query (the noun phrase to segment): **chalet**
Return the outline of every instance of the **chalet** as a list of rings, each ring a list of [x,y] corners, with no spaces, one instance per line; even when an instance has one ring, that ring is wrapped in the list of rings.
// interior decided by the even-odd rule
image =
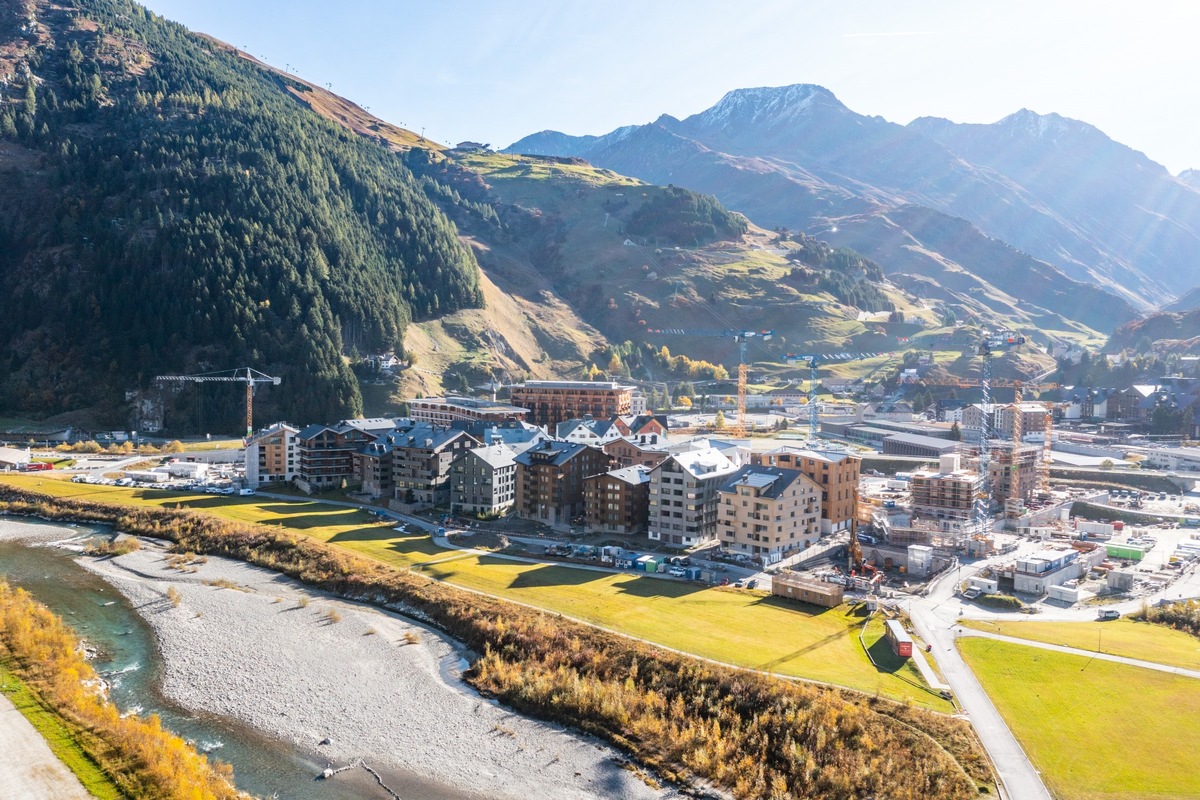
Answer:
[[[594,532],[629,535],[642,533],[646,531],[649,496],[650,470],[641,465],[635,465],[584,478],[585,523],[588,530]]]
[[[546,441],[516,456],[516,495],[515,512],[518,516],[544,523],[552,527],[565,527],[584,514],[584,478],[609,471],[609,457],[602,449],[583,444],[570,442]]]
[[[475,514],[494,516],[506,513],[516,501],[516,451],[503,443],[494,443],[461,452],[451,465],[450,500],[452,512],[462,514]]]

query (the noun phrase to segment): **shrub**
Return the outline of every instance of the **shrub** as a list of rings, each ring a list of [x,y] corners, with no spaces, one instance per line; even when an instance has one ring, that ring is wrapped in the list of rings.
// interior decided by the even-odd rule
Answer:
[[[995,594],[987,594],[979,596],[976,600],[979,604],[1002,610],[1018,610],[1023,607],[1023,603],[1017,598],[1011,595]]]
[[[232,772],[226,764],[211,764],[179,737],[163,729],[158,717],[123,716],[104,694],[95,690],[98,677],[79,652],[77,635],[58,618],[24,591],[0,581],[0,656],[75,735],[75,741],[128,796],[138,798],[192,798],[210,800],[245,797],[232,785]]]

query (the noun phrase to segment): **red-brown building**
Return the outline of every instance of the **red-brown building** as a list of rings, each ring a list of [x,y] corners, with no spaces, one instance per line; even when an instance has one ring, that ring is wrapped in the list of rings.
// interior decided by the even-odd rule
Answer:
[[[584,479],[585,523],[589,532],[621,534],[637,534],[647,531],[650,473],[646,467],[638,465],[591,476]]]
[[[638,465],[652,468],[666,459],[670,454],[668,450],[669,444],[664,436],[656,434],[644,434],[639,436],[628,436],[603,444],[603,449],[613,460],[616,466],[620,468]]]
[[[584,480],[588,477],[609,471],[609,457],[603,450],[587,445],[567,442],[545,441],[516,456],[516,501],[514,511],[517,516],[541,522],[553,527],[565,527],[584,515]]]
[[[613,417],[630,415],[633,387],[612,382],[570,381],[528,381],[524,384],[513,386],[511,390],[511,401],[515,405],[529,410],[528,421],[550,428],[563,421],[591,416],[596,419],[609,419]]]

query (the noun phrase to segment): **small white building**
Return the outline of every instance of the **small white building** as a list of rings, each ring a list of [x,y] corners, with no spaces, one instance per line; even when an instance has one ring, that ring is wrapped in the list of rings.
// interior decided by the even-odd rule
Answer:
[[[24,449],[0,447],[0,470],[8,470],[19,469],[31,462],[31,453],[29,449]]]
[[[209,467],[208,463],[199,462],[173,461],[166,464],[165,468],[168,474],[173,477],[189,478],[194,479],[203,479],[207,474]]]
[[[1079,554],[1075,549],[1045,549],[1020,558],[1015,562],[1014,577],[1014,589],[1018,592],[1045,596],[1050,586],[1063,584],[1080,576],[1080,566],[1077,562]]]

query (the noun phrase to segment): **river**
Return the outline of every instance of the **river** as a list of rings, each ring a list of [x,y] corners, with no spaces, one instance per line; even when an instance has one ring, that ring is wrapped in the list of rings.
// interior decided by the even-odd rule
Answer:
[[[0,576],[23,588],[65,620],[101,654],[92,664],[111,684],[111,699],[123,713],[132,710],[144,714],[158,714],[167,728],[195,744],[197,748],[233,766],[237,787],[259,797],[304,800],[363,800],[389,798],[363,770],[351,770],[328,782],[314,779],[328,764],[307,756],[290,745],[265,736],[230,718],[188,712],[163,699],[157,687],[161,663],[153,632],[127,600],[115,588],[73,561],[77,554],[63,547],[41,546],[21,537],[64,540],[106,533],[83,525],[78,527],[2,517],[0,521]],[[449,788],[424,784],[418,776],[405,776],[397,787],[404,796],[445,800],[460,796]]]

